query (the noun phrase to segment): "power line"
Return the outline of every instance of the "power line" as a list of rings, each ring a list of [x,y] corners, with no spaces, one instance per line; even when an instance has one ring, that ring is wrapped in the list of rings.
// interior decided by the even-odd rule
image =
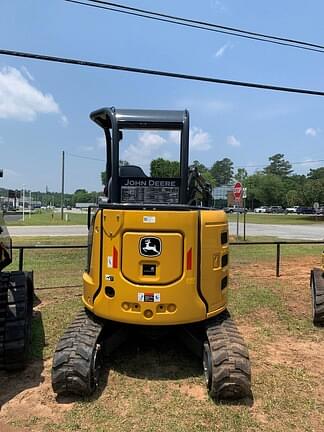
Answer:
[[[78,155],[66,152],[65,153],[65,154],[72,157],[84,159],[97,161],[104,162],[105,162],[105,160],[97,158],[85,156]]]
[[[172,72],[150,69],[110,64],[60,57],[17,51],[0,49],[0,54],[9,56],[34,59],[67,64],[98,68],[115,70],[134,73],[172,78],[211,83],[259,89],[283,92],[302,94],[321,96],[324,96],[324,91],[313,90],[264,84],[241,81],[229,80],[203,76]]]
[[[233,36],[265,42],[279,45],[288,46],[301,49],[319,52],[324,52],[324,46],[317,44],[265,34],[220,25],[203,21],[199,21],[171,15],[156,12],[132,7],[110,2],[99,0],[85,0],[88,2],[77,0],[63,0],[67,2],[111,11],[135,16],[174,24],[204,30],[216,32]]]
[[[299,165],[315,163],[324,162],[324,160],[308,160],[306,161],[290,162],[290,165],[296,165],[301,164]],[[265,164],[259,165],[236,165],[233,167],[238,168],[263,168],[266,166],[266,162]]]

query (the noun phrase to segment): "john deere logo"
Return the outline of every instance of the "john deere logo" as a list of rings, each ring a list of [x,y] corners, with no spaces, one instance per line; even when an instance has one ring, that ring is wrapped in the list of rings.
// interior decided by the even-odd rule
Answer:
[[[139,244],[140,254],[143,256],[153,257],[158,256],[161,254],[161,241],[159,238],[153,237],[144,237],[140,239],[140,246]]]

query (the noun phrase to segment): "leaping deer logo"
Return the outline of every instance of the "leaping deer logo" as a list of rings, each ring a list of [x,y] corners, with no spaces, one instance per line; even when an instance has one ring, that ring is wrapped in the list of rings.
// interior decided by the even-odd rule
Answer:
[[[141,255],[148,256],[156,256],[160,255],[161,251],[161,242],[159,238],[153,237],[145,237],[147,238],[142,238],[140,242],[140,249]]]

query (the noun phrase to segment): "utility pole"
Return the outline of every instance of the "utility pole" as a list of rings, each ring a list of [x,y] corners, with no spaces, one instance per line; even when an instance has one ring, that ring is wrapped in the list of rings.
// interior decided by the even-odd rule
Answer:
[[[63,210],[64,204],[64,178],[65,170],[64,166],[65,158],[65,153],[63,149],[62,154],[62,182],[61,199],[61,220],[65,219],[64,218]]]
[[[31,193],[31,190],[30,188],[29,195],[29,218],[31,218],[32,201]]]
[[[23,216],[23,222],[25,219],[25,186],[23,183],[23,210],[22,208]]]

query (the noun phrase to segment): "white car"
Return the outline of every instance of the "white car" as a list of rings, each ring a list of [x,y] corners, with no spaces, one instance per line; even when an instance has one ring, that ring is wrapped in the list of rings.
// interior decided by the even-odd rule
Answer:
[[[254,209],[254,213],[267,213],[268,211],[268,207],[264,206],[262,206]]]
[[[297,213],[297,210],[298,206],[294,206],[292,207],[287,207],[285,210],[286,215],[288,213]]]

